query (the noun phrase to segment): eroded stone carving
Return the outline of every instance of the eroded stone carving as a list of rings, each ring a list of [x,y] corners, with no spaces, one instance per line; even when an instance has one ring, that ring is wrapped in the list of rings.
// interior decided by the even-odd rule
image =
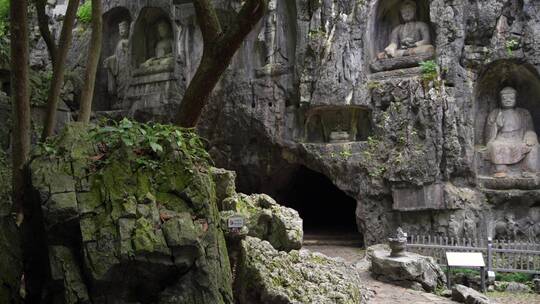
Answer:
[[[129,76],[128,63],[128,51],[130,28],[130,23],[127,21],[123,21],[118,24],[120,38],[115,49],[114,55],[111,56],[105,59],[104,65],[107,70],[107,91],[110,95],[115,96],[119,99],[123,99],[126,94],[127,86],[127,77]]]
[[[432,44],[429,26],[425,23],[420,21],[416,21],[416,3],[412,1],[405,1],[400,8],[400,14],[404,22],[393,30],[390,37],[390,43],[383,52],[378,55],[379,59],[425,54],[434,52],[434,47]]]
[[[417,10],[417,4],[413,1],[405,1],[400,8],[400,13],[403,23],[394,28],[390,35],[390,43],[383,51],[377,54],[377,60],[372,65],[372,71],[378,71],[416,66],[420,62],[432,58],[435,52],[431,36],[430,29],[427,23],[416,20]]]
[[[391,250],[390,256],[393,257],[399,257],[404,255],[406,249],[407,239],[407,234],[403,231],[401,227],[399,227],[396,232],[396,236],[388,239],[390,248]]]
[[[365,141],[371,133],[371,120],[369,111],[361,108],[351,107],[343,108],[317,109],[311,111],[307,116],[304,128],[304,139],[308,142],[340,143],[360,141]]]
[[[345,127],[343,125],[344,118],[341,110],[336,115],[336,120],[337,122],[333,131],[331,131],[329,136],[330,142],[331,143],[335,143],[346,142],[350,141],[350,137],[349,133]]]
[[[155,51],[155,56],[148,58],[145,62],[141,64],[136,74],[151,74],[170,71],[174,71],[173,40],[170,25],[166,20],[162,20],[157,23],[156,27],[156,31],[158,35],[158,41],[154,47]]]
[[[495,167],[494,177],[501,178],[507,177],[512,170],[511,169],[517,167],[515,171],[519,172],[525,177],[531,176],[539,171],[539,157],[538,153],[539,145],[536,132],[535,133],[531,114],[528,110],[521,108],[516,108],[516,99],[517,93],[515,88],[507,87],[500,91],[500,107],[494,110],[489,114],[486,125],[486,144],[490,161]]]

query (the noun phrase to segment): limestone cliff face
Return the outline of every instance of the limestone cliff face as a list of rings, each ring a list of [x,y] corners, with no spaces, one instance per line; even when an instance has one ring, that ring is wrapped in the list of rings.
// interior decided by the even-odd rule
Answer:
[[[398,0],[271,0],[268,13],[248,37],[216,90],[199,126],[200,133],[210,141],[211,152],[218,166],[237,171],[240,191],[275,194],[301,165],[326,175],[339,188],[357,200],[357,224],[367,243],[380,242],[399,225],[410,233],[446,234],[457,237],[509,236],[510,226],[517,225],[515,237],[531,240],[539,238],[540,209],[535,204],[540,195],[538,178],[502,180],[491,179],[492,164],[486,159],[484,129],[488,114],[497,106],[499,89],[508,84],[518,89],[518,106],[531,111],[537,134],[540,130],[540,111],[537,102],[540,95],[539,58],[540,6],[533,0],[496,0],[470,1],[417,0],[417,19],[428,26],[435,55],[416,60],[426,62],[420,67],[418,62],[377,62],[377,55],[388,45],[390,32],[401,23]],[[95,109],[109,116],[131,116],[141,120],[169,120],[197,67],[202,52],[202,41],[191,4],[184,1],[138,1],[114,0],[104,1],[105,15],[103,60],[114,55],[119,41],[118,26],[123,20],[131,23],[125,72],[113,79],[124,91],[120,94],[106,86],[111,77],[105,65],[99,70]],[[162,67],[141,68],[142,63],[153,58],[156,44],[155,24],[161,19],[170,23],[173,65],[165,72]],[[222,19],[226,20],[241,3],[215,0]]]
[[[540,92],[538,41],[536,37],[540,28],[539,4],[535,1],[426,1],[416,1],[418,18],[429,25],[435,52],[433,61],[422,67],[413,67],[374,72],[371,66],[387,44],[390,29],[400,23],[396,19],[397,1],[278,1],[276,35],[273,47],[278,54],[276,63],[266,61],[258,46],[269,47],[262,38],[268,24],[263,21],[246,42],[219,88],[199,127],[213,146],[213,155],[220,165],[238,171],[240,188],[277,193],[279,181],[301,164],[326,175],[341,189],[357,200],[357,221],[367,243],[379,242],[399,225],[410,233],[439,234],[462,237],[508,236],[507,227],[517,224],[515,237],[532,241],[539,238],[540,227],[534,226],[540,219],[540,210],[535,203],[539,196],[537,180],[492,181],[491,165],[484,152],[484,126],[489,112],[497,107],[499,90],[508,84],[518,89],[518,106],[531,111],[537,134],[540,130],[540,116],[537,109]],[[347,131],[345,142],[332,140],[335,131]],[[513,217],[515,221],[506,219],[506,215]]]

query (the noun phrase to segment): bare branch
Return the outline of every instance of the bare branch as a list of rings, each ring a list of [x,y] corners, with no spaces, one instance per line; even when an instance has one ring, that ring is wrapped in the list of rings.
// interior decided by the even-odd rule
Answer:
[[[56,57],[57,47],[51,32],[49,28],[49,18],[46,13],[46,6],[47,0],[35,0],[35,4],[37,13],[38,20],[38,24],[41,35],[43,38],[48,50],[52,65],[53,67],[56,61]]]
[[[250,33],[266,12],[267,4],[267,0],[247,0],[242,7],[234,23],[230,25],[225,33],[215,27],[220,25],[215,11],[208,0],[199,0],[195,2],[199,25],[203,31],[204,43],[203,56],[197,70],[186,91],[178,112],[175,118],[175,122],[179,125],[185,127],[195,127],[211,95],[213,90],[230,63],[234,55],[240,47],[246,36]]]
[[[53,76],[47,102],[47,114],[45,118],[44,129],[42,135],[42,140],[44,141],[53,134],[56,123],[56,113],[62,86],[64,82],[64,69],[67,56],[72,40],[72,33],[76,17],[76,15],[79,5],[79,0],[69,0],[67,11],[65,16],[61,33],[60,40],[56,57],[56,61],[53,67]]]
[[[198,23],[201,30],[203,36],[203,40],[205,44],[214,41],[222,34],[222,30],[221,25],[216,12],[210,0],[195,0],[193,3],[194,5]]]
[[[102,17],[102,5],[101,0],[92,0],[92,29],[91,40],[89,45],[86,69],[84,86],[81,94],[80,109],[78,121],[85,123],[89,123],[90,119],[97,71],[99,65],[99,61],[101,53],[102,41],[102,26],[103,22]]]

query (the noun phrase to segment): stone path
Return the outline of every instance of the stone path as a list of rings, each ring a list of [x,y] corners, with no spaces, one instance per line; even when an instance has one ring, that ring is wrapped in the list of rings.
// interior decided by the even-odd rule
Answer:
[[[330,245],[318,244],[312,245],[304,246],[304,249],[320,252],[328,256],[341,258],[351,265],[355,265],[359,270],[366,287],[374,291],[375,295],[368,303],[377,304],[407,304],[456,303],[447,299],[432,294],[416,291],[377,281],[371,277],[368,269],[369,265],[361,262],[366,252],[355,246],[346,246],[335,244]]]
[[[365,251],[358,247],[345,242],[341,245],[337,242],[330,244],[324,244],[327,242],[316,242],[311,239],[303,249],[320,252],[328,256],[342,258],[348,263],[356,266],[359,270],[363,281],[366,287],[374,291],[375,295],[368,303],[373,304],[429,304],[434,303],[449,304],[453,304],[457,303],[446,298],[437,296],[433,294],[412,290],[377,281],[372,278],[368,270],[369,264],[363,260],[365,255]],[[518,295],[496,293],[498,294],[488,294],[493,304],[540,304],[540,295],[528,294],[516,294]]]

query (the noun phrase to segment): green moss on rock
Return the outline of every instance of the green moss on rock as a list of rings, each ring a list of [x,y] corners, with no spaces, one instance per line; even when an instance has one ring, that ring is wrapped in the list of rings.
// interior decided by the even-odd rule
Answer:
[[[177,133],[172,126],[147,126],[123,121],[124,126],[107,129],[86,129],[79,125],[70,126],[58,137],[49,142],[47,149],[38,151],[31,165],[33,188],[39,192],[44,207],[48,208],[44,215],[46,222],[54,222],[58,229],[47,231],[50,237],[65,247],[72,245],[72,240],[54,233],[64,230],[72,230],[74,221],[80,229],[82,261],[75,261],[75,267],[89,279],[91,298],[122,302],[128,301],[170,303],[171,299],[191,299],[183,303],[232,303],[232,279],[224,236],[220,228],[214,181],[209,172],[210,168],[192,134],[182,130]],[[162,152],[152,150],[141,134],[142,129],[176,136],[161,136]],[[60,176],[66,186],[62,189],[54,178]],[[62,285],[66,293],[73,289],[66,281]],[[135,138],[132,145],[125,144],[124,137]],[[190,141],[187,145],[181,142],[183,138]]]

